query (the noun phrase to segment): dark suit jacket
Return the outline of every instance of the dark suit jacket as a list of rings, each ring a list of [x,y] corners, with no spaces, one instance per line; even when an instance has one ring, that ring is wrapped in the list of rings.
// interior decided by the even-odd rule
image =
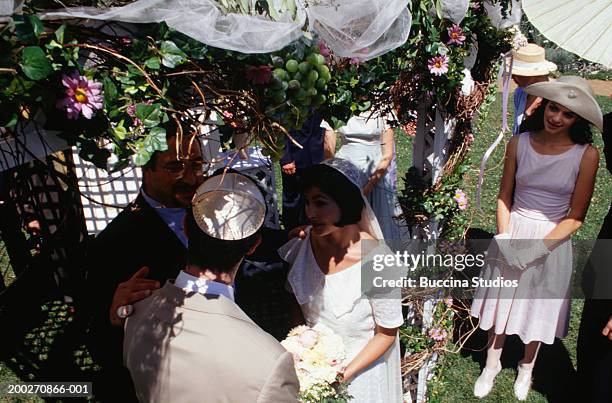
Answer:
[[[311,114],[304,123],[301,129],[297,130],[291,130],[289,134],[304,148],[300,150],[290,139],[285,139],[285,151],[280,160],[280,164],[284,165],[293,161],[298,169],[306,168],[319,163],[323,158],[324,129],[320,127],[322,120],[321,114],[311,109]]]
[[[109,319],[109,310],[114,293],[119,283],[126,281],[143,266],[150,267],[148,278],[157,280],[163,285],[167,279],[175,278],[180,269],[186,265],[186,249],[178,238],[155,211],[146,202],[140,194],[136,199],[123,210],[94,240],[88,256],[89,269],[88,276],[88,289],[91,293],[90,306],[91,318],[90,329],[91,335],[89,348],[97,363],[113,367],[122,365],[122,329],[111,326]]]

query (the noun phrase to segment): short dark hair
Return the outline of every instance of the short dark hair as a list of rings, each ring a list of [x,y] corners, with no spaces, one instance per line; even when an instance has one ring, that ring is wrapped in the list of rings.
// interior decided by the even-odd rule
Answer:
[[[362,210],[365,206],[362,195],[361,190],[339,171],[325,164],[318,164],[304,170],[299,183],[300,192],[304,193],[314,187],[319,188],[322,192],[330,196],[339,206],[341,213],[340,220],[334,224],[338,227],[358,223],[361,219]]]
[[[569,128],[569,134],[572,141],[577,144],[589,144],[593,143],[593,138],[591,130],[591,123],[587,120],[577,115],[577,121]],[[524,120],[520,126],[520,132],[536,132],[544,128],[544,113],[546,106],[551,100],[543,99],[542,103],[538,106],[534,112]]]
[[[188,250],[187,263],[219,273],[230,273],[235,266],[257,242],[260,236],[261,229],[247,238],[235,241],[223,240],[211,237],[200,229],[196,222],[191,209],[188,209],[186,215],[186,221],[185,225],[188,238]]]

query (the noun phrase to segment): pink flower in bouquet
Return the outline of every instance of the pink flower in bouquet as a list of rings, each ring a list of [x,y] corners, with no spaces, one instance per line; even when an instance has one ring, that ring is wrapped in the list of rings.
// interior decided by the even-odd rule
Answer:
[[[265,84],[269,82],[272,74],[272,70],[271,66],[265,65],[258,66],[260,67],[250,66],[246,71],[246,76],[247,80],[254,84]]]
[[[464,210],[467,208],[468,204],[467,196],[465,194],[463,190],[459,189],[457,189],[453,198],[457,203],[460,210]]]
[[[300,334],[298,339],[300,344],[305,348],[307,349],[311,349],[316,344],[318,339],[317,332],[311,329],[306,329]]]
[[[86,119],[91,119],[95,110],[103,109],[102,84],[89,79],[85,76],[81,76],[77,70],[70,76],[63,75],[62,82],[65,88],[66,98],[58,101],[56,106],[61,109],[66,109],[68,119],[78,119],[81,113]]]
[[[436,76],[440,76],[448,72],[448,57],[445,55],[439,55],[429,59],[428,64],[429,71]]]
[[[436,341],[442,341],[446,339],[448,335],[447,331],[443,329],[435,328],[431,329],[430,329],[428,335],[429,333],[430,338]]]
[[[466,39],[466,37],[461,27],[455,24],[453,26],[448,28],[447,30],[449,38],[449,41],[446,43],[449,44],[463,45]]]
[[[319,53],[326,58],[327,58],[331,55],[331,51],[327,45],[322,41],[319,41],[318,44],[319,49]]]

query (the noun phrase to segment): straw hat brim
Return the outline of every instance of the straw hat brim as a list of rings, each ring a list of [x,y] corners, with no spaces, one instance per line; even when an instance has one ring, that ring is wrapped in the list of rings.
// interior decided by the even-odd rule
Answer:
[[[592,123],[601,130],[603,130],[603,116],[600,108],[596,100],[587,90],[576,85],[558,81],[550,81],[533,84],[525,88],[525,92],[531,95],[544,98],[559,104]]]
[[[514,75],[530,77],[535,76],[546,75],[552,72],[557,70],[557,64],[547,61],[539,62],[535,63],[523,62],[517,60],[513,60],[512,73]]]

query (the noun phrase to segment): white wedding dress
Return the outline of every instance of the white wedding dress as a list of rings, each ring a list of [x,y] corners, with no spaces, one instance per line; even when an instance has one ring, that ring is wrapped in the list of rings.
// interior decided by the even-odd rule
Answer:
[[[310,243],[310,227],[305,239],[294,238],[278,250],[280,257],[291,265],[288,281],[299,303],[308,326],[313,326],[318,323],[326,325],[342,338],[347,352],[347,364],[361,351],[374,335],[375,324],[387,328],[395,328],[404,324],[400,298],[388,299],[371,299],[363,296],[361,288],[361,262],[334,274],[324,275],[316,262]],[[371,365],[356,375],[349,385],[349,392],[353,397],[352,403],[394,403],[403,401],[402,394],[399,342],[399,336],[392,347],[381,357]],[[385,245],[372,250],[368,256],[378,253],[392,253]]]

